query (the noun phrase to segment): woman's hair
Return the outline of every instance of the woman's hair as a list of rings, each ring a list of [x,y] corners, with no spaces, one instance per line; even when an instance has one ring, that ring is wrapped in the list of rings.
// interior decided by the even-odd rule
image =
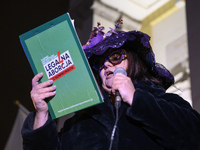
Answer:
[[[157,85],[163,86],[161,80],[160,82],[159,78],[156,78],[154,74],[151,73],[153,72],[148,70],[152,68],[150,68],[147,66],[145,64],[139,57],[137,54],[130,50],[126,50],[128,62],[128,66],[127,75],[131,78],[134,83],[135,83],[139,80],[141,81],[152,82]]]
[[[137,83],[137,81],[141,81],[152,82],[157,85],[159,85],[163,87],[162,82],[151,73],[150,73],[149,69],[141,60],[138,55],[131,50],[125,49],[126,50],[127,60],[128,58],[128,63],[127,76],[128,76],[132,79],[133,83]],[[92,69],[93,72],[97,82],[99,86],[100,88],[102,84],[102,82],[99,73],[99,71],[97,71],[94,69]]]

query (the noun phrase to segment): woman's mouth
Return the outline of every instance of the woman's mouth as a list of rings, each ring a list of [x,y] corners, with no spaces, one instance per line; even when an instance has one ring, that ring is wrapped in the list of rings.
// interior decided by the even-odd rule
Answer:
[[[109,78],[113,76],[113,72],[112,71],[108,71],[107,73],[106,71],[106,78]]]

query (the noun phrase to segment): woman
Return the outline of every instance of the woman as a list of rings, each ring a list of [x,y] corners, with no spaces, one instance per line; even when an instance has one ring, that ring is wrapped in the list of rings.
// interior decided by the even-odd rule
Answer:
[[[107,149],[120,150],[130,149],[143,150],[160,150],[167,149],[180,150],[199,149],[200,137],[200,116],[196,111],[191,108],[190,104],[177,95],[168,93],[164,91],[175,82],[171,73],[161,65],[155,62],[154,54],[149,43],[149,36],[139,31],[131,31],[127,32],[110,30],[113,31],[105,34],[102,31],[103,27],[97,27],[92,33],[87,45],[82,46],[85,52],[104,96],[104,103],[94,106],[78,112],[71,118],[66,121],[60,133],[57,133],[55,123],[48,114],[48,108],[44,99],[55,95],[56,86],[51,86],[53,81],[47,81],[38,85],[39,80],[43,74],[39,74],[34,77],[32,81],[32,87],[31,95],[36,111],[31,113],[27,118],[22,129],[22,134],[24,141],[24,149],[38,149],[89,150],[103,150]],[[121,105],[119,110],[115,112],[114,104],[116,91],[119,91],[122,100]],[[121,73],[112,74],[118,68],[122,68],[126,70],[127,76]]]

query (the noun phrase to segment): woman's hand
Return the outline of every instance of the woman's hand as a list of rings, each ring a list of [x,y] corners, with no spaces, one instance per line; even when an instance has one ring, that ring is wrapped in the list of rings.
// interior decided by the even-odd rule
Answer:
[[[46,101],[45,103],[45,98],[48,98],[55,95],[57,93],[55,92],[56,86],[50,86],[54,83],[52,82],[54,81],[50,80],[39,84],[38,81],[42,78],[43,74],[44,73],[40,73],[35,76],[34,77],[32,80],[32,85],[31,96],[34,106],[36,110],[36,113],[34,125],[34,129],[41,127],[45,123],[48,118],[48,107]]]
[[[112,86],[112,92],[115,96],[115,91],[118,90],[122,98],[122,100],[130,105],[132,105],[133,97],[135,90],[135,88],[132,82],[131,78],[121,73],[117,73],[114,77],[113,79]]]

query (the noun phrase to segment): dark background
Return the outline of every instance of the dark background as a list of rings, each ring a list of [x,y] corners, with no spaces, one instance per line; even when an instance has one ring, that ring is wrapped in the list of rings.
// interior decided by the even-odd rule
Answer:
[[[199,68],[200,64],[200,17],[197,16],[200,14],[200,8],[199,10],[200,5],[200,1],[198,0],[186,0],[186,6],[187,24],[188,35],[189,55],[190,70],[191,86],[192,96],[194,110],[195,108],[200,114],[200,66]]]
[[[14,103],[15,100],[19,100],[22,105],[23,105],[30,111],[34,110],[30,97],[31,85],[31,80],[34,76],[19,41],[19,35],[20,35],[30,30],[67,12],[69,12],[72,19],[75,19],[75,24],[81,43],[85,44],[88,38],[92,27],[92,15],[93,11],[89,8],[93,4],[93,0],[48,0],[37,1],[29,0],[6,1],[0,2],[0,50],[1,53],[0,58],[0,71],[1,75],[0,82],[1,89],[0,96],[0,134],[0,149],[3,149],[12,128],[17,113],[18,107]],[[200,109],[200,94],[199,89],[200,81],[199,77],[200,69],[198,66],[200,63],[200,47],[199,43],[200,31],[200,8],[199,10],[200,0],[187,0],[186,5],[188,25],[188,34],[190,63],[192,94],[194,109]]]

